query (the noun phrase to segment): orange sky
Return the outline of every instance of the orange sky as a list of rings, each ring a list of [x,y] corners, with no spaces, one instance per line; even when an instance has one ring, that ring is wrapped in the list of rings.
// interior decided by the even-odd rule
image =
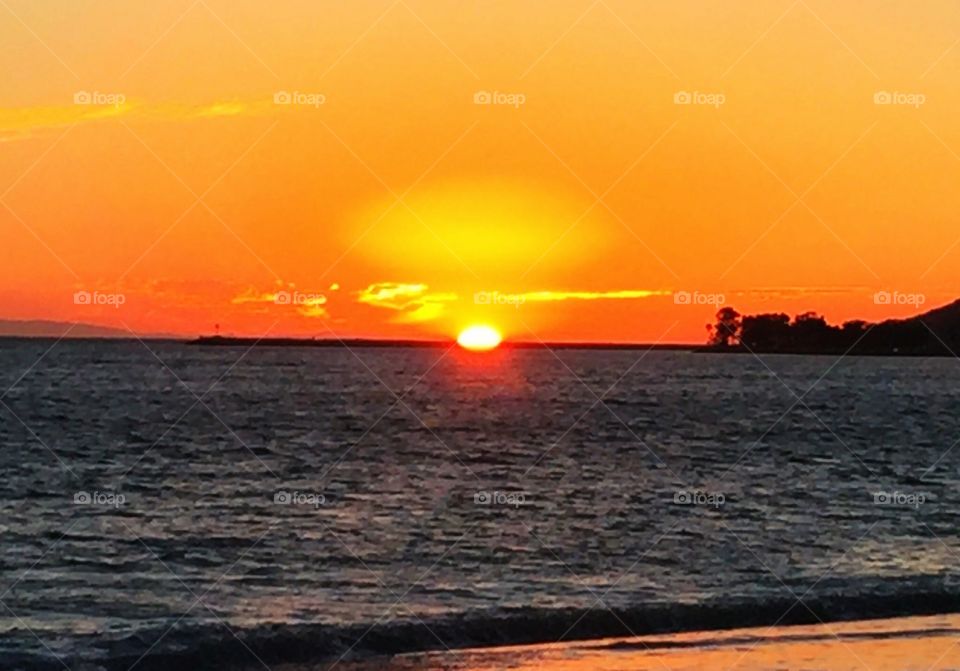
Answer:
[[[922,294],[923,310],[959,297],[960,239],[960,6],[953,0],[898,1],[752,0],[554,0],[550,1],[353,0],[349,2],[200,0],[133,3],[111,0],[1,0],[0,22],[0,318],[76,320],[148,332],[234,334],[445,337],[476,321],[495,324],[514,340],[700,341],[720,299],[745,312],[818,310],[832,321],[911,314],[916,304],[876,305],[873,293]],[[92,305],[75,303],[76,291],[97,292]]]

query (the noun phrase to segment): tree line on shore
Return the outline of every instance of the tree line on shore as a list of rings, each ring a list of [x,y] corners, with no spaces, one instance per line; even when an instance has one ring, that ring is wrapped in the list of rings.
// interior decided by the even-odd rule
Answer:
[[[814,312],[805,312],[791,319],[786,313],[768,313],[744,316],[732,307],[723,307],[717,312],[715,323],[707,325],[708,334],[707,349],[724,351],[737,350],[758,352],[809,353],[832,353],[946,355],[960,352],[960,300],[941,308],[905,320],[892,320],[876,323],[859,320],[848,321],[839,326],[830,325],[825,318]]]

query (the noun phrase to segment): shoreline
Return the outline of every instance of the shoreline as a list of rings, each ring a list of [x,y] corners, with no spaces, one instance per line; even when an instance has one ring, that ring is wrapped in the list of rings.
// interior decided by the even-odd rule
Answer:
[[[220,623],[198,624],[162,630],[165,642],[145,652],[139,646],[155,634],[143,631],[132,638],[104,642],[94,635],[75,641],[74,649],[97,649],[106,655],[95,662],[103,671],[126,671],[135,662],[139,671],[164,671],[177,665],[198,669],[221,669],[210,665],[211,659],[238,669],[254,655],[268,665],[299,670],[341,659],[359,664],[357,670],[382,659],[498,654],[512,648],[538,649],[553,645],[580,648],[601,647],[607,653],[637,652],[636,638],[654,642],[639,646],[645,655],[653,648],[678,648],[673,639],[697,638],[732,639],[731,631],[773,629],[795,633],[809,627],[872,627],[889,620],[948,619],[956,623],[956,633],[960,636],[960,593],[922,592],[913,588],[872,595],[807,598],[802,602],[790,597],[769,601],[716,601],[711,603],[659,605],[622,609],[575,609],[543,610],[530,607],[497,613],[480,613],[343,625],[271,623],[226,633]],[[31,658],[24,667],[40,671],[62,667]],[[610,648],[610,641],[618,641],[616,648]]]
[[[437,671],[492,671],[508,668],[515,671],[647,671],[652,668],[662,668],[668,671],[729,671],[734,668],[753,669],[783,669],[812,668],[834,671],[863,668],[873,671],[901,671],[906,668],[920,668],[930,671],[944,671],[955,668],[960,658],[957,642],[960,631],[960,615],[926,616],[804,625],[730,629],[719,635],[715,632],[689,632],[653,637],[612,638],[582,642],[556,642],[533,645],[460,650],[404,655],[374,660],[356,661],[346,659],[336,664],[348,671],[416,671],[427,668]],[[275,671],[318,671],[328,668],[319,663],[305,664],[280,664]]]
[[[729,671],[733,669],[817,668],[827,671],[867,668],[871,671],[902,671],[906,668],[921,668],[927,671],[946,671],[960,666],[960,613],[954,613],[791,624],[778,623],[754,626],[729,626],[724,628],[575,639],[560,636],[536,643],[507,643],[492,645],[462,645],[448,639],[445,631],[418,625],[434,644],[428,648],[399,652],[369,652],[370,640],[379,637],[369,630],[337,641],[344,651],[328,655],[308,654],[306,642],[274,640],[268,645],[258,645],[230,636],[218,622],[206,633],[221,632],[223,639],[201,635],[192,652],[162,651],[159,646],[147,655],[134,652],[109,659],[71,658],[67,660],[76,671],[126,671],[135,666],[138,671],[164,671],[178,667],[202,671],[251,671],[267,665],[274,671],[328,671],[332,665],[349,671],[497,671],[508,668],[515,671],[645,671],[659,667],[672,671]],[[42,671],[64,668],[60,659],[6,658],[17,668]],[[864,665],[864,660],[875,658],[879,663]],[[813,657],[821,662],[809,666]]]
[[[449,348],[457,345],[455,340],[382,339],[360,338],[266,338],[219,336],[202,336],[185,342],[184,344],[207,347],[253,346],[262,347],[316,347],[401,348]],[[519,349],[542,349],[623,350],[692,351],[700,346],[689,344],[610,343],[598,342],[531,342],[527,341],[513,342],[506,341],[500,344],[497,348],[502,350]]]
[[[927,358],[954,357],[953,353],[946,349],[929,351],[895,351],[881,350],[853,351],[827,348],[823,349],[805,348],[788,349],[772,348],[758,348],[751,350],[743,346],[721,347],[708,345],[586,342],[554,342],[506,341],[497,346],[498,350],[540,350],[631,351],[666,351],[699,354],[732,355],[841,356]],[[452,340],[384,339],[356,338],[267,338],[216,336],[201,336],[192,340],[179,341],[188,345],[204,347],[254,347],[387,348],[451,348],[457,343]]]

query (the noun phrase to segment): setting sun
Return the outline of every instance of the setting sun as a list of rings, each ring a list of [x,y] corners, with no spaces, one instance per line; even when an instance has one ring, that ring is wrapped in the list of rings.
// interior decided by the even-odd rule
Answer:
[[[476,325],[467,328],[461,332],[457,339],[458,344],[465,349],[473,351],[487,351],[493,349],[499,345],[502,339],[501,334],[495,329],[489,326],[483,325]]]

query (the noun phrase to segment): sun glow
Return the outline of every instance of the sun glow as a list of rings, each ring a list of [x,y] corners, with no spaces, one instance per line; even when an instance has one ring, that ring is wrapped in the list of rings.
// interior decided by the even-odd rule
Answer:
[[[473,351],[487,351],[495,348],[500,344],[502,337],[500,333],[495,329],[489,326],[483,325],[475,325],[467,328],[461,332],[457,339],[458,344],[465,349]]]

